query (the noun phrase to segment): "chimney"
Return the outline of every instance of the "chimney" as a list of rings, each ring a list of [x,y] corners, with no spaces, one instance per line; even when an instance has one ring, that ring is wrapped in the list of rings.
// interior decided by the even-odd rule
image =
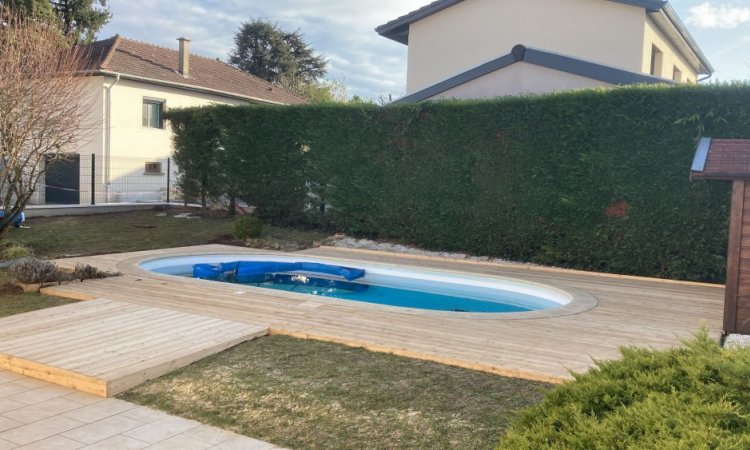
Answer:
[[[183,37],[178,38],[179,44],[179,73],[184,77],[189,77],[189,70],[190,48],[190,39]]]

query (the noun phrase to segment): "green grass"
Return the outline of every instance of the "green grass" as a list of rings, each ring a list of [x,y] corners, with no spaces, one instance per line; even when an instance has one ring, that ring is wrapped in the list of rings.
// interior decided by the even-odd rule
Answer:
[[[159,211],[147,210],[98,215],[40,218],[29,219],[26,224],[32,229],[13,229],[7,237],[9,241],[31,247],[40,258],[52,258],[126,252],[206,244],[213,240],[225,238],[231,234],[233,219],[217,214],[195,219],[179,219],[172,217],[182,210],[171,210],[165,217],[158,217]],[[324,239],[324,235],[315,232],[276,228],[265,226],[262,237],[284,240],[297,240],[309,242]]]
[[[18,288],[12,285],[6,270],[0,270],[0,317],[4,317],[46,308],[64,305],[74,301],[61,298],[47,296],[36,293],[24,293]]]
[[[342,449],[402,449],[427,448],[475,449],[492,448],[503,431],[518,410],[537,403],[551,386],[546,384],[502,377],[444,365],[326,343],[275,336],[243,344],[121,394],[121,398],[291,448]]]

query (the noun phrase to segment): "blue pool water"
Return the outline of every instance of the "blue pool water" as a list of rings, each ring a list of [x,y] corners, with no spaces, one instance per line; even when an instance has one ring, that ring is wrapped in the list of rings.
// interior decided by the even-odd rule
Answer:
[[[338,265],[335,261],[323,259],[305,259],[284,255],[259,255],[245,256],[237,263],[238,255],[196,255],[192,256],[177,256],[147,261],[140,264],[143,269],[167,275],[201,278],[209,282],[221,282],[300,294],[399,307],[437,311],[479,313],[512,313],[544,310],[568,304],[573,299],[570,295],[550,287],[516,280],[437,271],[371,263]]]
[[[468,298],[407,289],[333,280],[296,275],[283,275],[279,274],[269,277],[266,282],[254,283],[241,283],[244,285],[328,297],[394,306],[412,308],[443,311],[501,313],[530,311],[534,309],[495,301]]]

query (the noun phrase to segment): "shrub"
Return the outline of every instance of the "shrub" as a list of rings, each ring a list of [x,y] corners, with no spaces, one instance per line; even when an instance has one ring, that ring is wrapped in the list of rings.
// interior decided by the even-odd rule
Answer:
[[[33,250],[25,246],[17,244],[11,244],[2,251],[2,260],[9,261],[33,256]]]
[[[263,224],[261,220],[252,216],[244,216],[235,220],[233,227],[233,235],[235,239],[244,240],[259,237],[263,228]]]
[[[18,282],[26,284],[39,284],[47,282],[53,282],[62,280],[62,273],[55,264],[49,261],[32,258],[26,258],[12,265],[9,269],[10,276]]]
[[[699,135],[727,138],[750,138],[750,85],[712,85],[668,87],[632,87],[480,101],[448,101],[378,107],[371,105],[218,106],[172,111],[168,114],[174,128],[177,154],[194,150],[196,144],[216,140],[215,152],[203,153],[181,176],[198,181],[207,169],[225,173],[224,185],[237,187],[236,194],[258,209],[256,215],[268,223],[326,226],[350,234],[397,240],[429,249],[460,252],[588,270],[703,281],[720,281],[724,279],[731,182],[690,182],[690,168]],[[191,130],[196,120],[207,122],[196,137]]]
[[[550,392],[542,403],[524,412],[500,441],[499,449],[617,449],[714,448],[750,448],[750,392],[747,388],[747,381],[750,377],[750,348],[723,351],[704,331],[683,347],[665,351],[636,348],[622,349],[622,360],[598,363],[596,368],[585,374],[575,375],[575,381],[563,385]]]
[[[101,279],[119,275],[119,273],[114,273],[106,271],[102,271],[97,268],[87,264],[80,264],[80,263],[75,266],[73,273],[69,275],[71,279],[81,281],[95,279]]]

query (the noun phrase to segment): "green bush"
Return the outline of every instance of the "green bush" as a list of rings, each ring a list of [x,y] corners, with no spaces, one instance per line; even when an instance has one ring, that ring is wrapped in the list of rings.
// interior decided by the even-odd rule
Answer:
[[[243,240],[260,237],[263,227],[262,221],[255,217],[251,216],[244,216],[236,219],[233,225],[233,235],[235,239]]]
[[[10,261],[12,260],[30,257],[34,254],[33,250],[28,247],[22,245],[16,244],[10,244],[2,250],[1,257],[0,259],[4,261]]]
[[[622,349],[622,360],[599,363],[595,369],[585,374],[575,376],[575,381],[562,385],[547,395],[543,402],[525,411],[501,439],[498,449],[671,449],[714,448],[739,449],[750,448],[750,349],[724,350],[704,332],[681,348],[665,351],[636,348]]]
[[[750,138],[750,85],[717,86],[635,87],[483,101],[452,101],[380,107],[370,105],[218,106],[169,112],[178,155],[191,140],[189,124],[205,120],[212,125],[201,128],[200,142],[215,142],[217,151],[200,163],[224,172],[232,192],[257,208],[256,214],[267,222],[280,225],[316,225],[355,235],[392,239],[430,249],[461,252],[579,269],[700,281],[724,280],[730,191],[730,182],[690,182],[689,171],[699,136]]]

